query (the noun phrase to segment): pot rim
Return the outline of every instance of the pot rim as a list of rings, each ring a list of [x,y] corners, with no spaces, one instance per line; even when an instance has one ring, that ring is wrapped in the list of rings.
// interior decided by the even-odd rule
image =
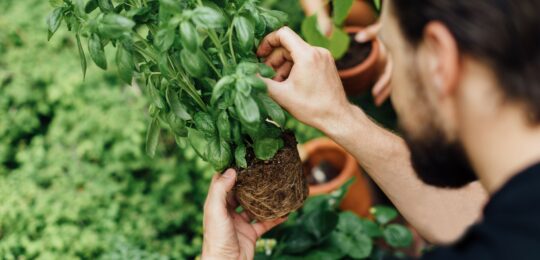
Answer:
[[[366,59],[361,63],[351,68],[343,70],[338,70],[339,76],[343,79],[350,78],[363,72],[376,65],[380,50],[379,42],[377,38],[375,38],[371,41],[372,45],[372,49],[370,53]],[[363,27],[355,26],[346,26],[344,30],[348,33],[356,33],[364,29]]]
[[[310,189],[310,195],[317,195],[326,194],[330,192],[334,191],[338,189],[347,182],[350,178],[354,176],[356,172],[360,170],[358,166],[354,157],[347,152],[340,146],[335,143],[331,140],[327,138],[320,138],[311,141],[305,144],[305,150],[307,155],[307,159],[318,149],[324,149],[333,150],[336,152],[345,156],[345,162],[341,171],[337,177],[326,183],[314,185],[309,185]]]

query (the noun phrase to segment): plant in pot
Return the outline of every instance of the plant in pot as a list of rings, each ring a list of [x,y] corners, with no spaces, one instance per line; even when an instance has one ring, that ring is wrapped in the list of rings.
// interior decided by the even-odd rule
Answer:
[[[272,77],[275,71],[258,61],[254,50],[263,36],[284,25],[287,16],[280,12],[259,7],[256,0],[94,0],[50,0],[54,8],[47,20],[50,39],[64,21],[75,37],[79,52],[84,78],[87,66],[87,53],[99,68],[108,69],[111,59],[115,61],[119,77],[130,85],[134,79],[142,88],[143,92],[151,101],[149,108],[150,121],[147,136],[146,150],[149,155],[154,157],[162,126],[171,130],[180,146],[190,144],[200,157],[207,161],[218,171],[234,166],[238,172],[238,178],[234,193],[240,205],[258,220],[280,218],[299,208],[307,197],[308,191],[297,149],[295,137],[284,131],[285,113],[267,94],[266,85],[257,75]],[[116,53],[113,59],[106,54],[106,49]]]
[[[404,250],[410,248],[413,244],[413,234],[408,228],[396,222],[399,214],[392,208],[384,206],[372,207],[370,218],[363,218],[347,211],[340,211],[337,206],[346,192],[347,184],[334,193],[310,198],[302,209],[292,214],[288,221],[271,231],[258,242],[256,259],[380,259],[387,257],[400,258],[405,258]]]
[[[328,49],[336,61],[337,68],[347,94],[351,96],[355,96],[360,94],[369,88],[374,84],[377,73],[377,65],[379,53],[379,44],[377,38],[367,43],[359,43],[354,40],[354,36],[364,28],[360,27],[343,27],[345,21],[353,5],[353,0],[331,0],[333,5],[332,14],[332,27],[329,34],[323,33],[319,27],[317,14],[307,17],[302,24],[302,33],[307,42],[312,45],[322,47]],[[380,0],[374,0],[377,7],[380,7]]]

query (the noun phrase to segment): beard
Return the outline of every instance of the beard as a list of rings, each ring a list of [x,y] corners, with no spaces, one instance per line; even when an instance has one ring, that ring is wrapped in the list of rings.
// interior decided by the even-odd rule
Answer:
[[[454,143],[447,142],[440,130],[431,133],[429,137],[425,137],[421,139],[417,139],[413,138],[404,131],[403,137],[410,151],[412,165],[416,172],[418,178],[426,184],[442,188],[461,188],[478,179],[466,154],[462,145],[456,142]]]

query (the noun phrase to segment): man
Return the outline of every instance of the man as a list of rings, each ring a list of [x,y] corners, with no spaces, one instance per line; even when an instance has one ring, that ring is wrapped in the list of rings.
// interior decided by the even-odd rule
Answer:
[[[298,119],[321,130],[353,154],[411,224],[427,239],[441,246],[423,255],[427,259],[540,259],[540,146],[540,19],[536,12],[540,9],[539,0],[423,0],[387,0],[381,19],[382,25],[381,38],[393,59],[394,69],[391,76],[392,99],[398,114],[404,140],[372,123],[360,109],[348,104],[330,54],[326,50],[309,46],[290,30],[283,28],[265,38],[257,53],[279,72],[274,80],[266,80],[271,96]],[[235,172],[230,170],[223,175],[214,177],[205,206],[203,258],[253,258],[255,239],[283,220],[251,224],[245,214],[237,214],[227,209],[227,193],[234,186]]]

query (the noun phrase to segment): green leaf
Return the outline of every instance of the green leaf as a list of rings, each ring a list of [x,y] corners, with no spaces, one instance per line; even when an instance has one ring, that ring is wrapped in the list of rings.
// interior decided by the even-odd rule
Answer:
[[[255,154],[255,156],[259,159],[264,160],[268,160],[272,158],[277,152],[277,151],[283,147],[283,140],[281,139],[269,138],[261,138],[263,139],[258,139],[254,141],[253,147]]]
[[[268,31],[274,31],[286,24],[287,18],[287,14],[283,12],[274,10],[269,10],[261,8],[260,7],[261,13],[261,15],[264,20],[265,23]]]
[[[405,248],[409,247],[412,243],[413,237],[411,231],[404,226],[397,224],[389,224],[383,231],[383,236],[385,241],[391,246],[397,248]]]
[[[340,27],[342,25],[349,14],[353,4],[354,0],[335,0],[332,2],[333,6],[333,13],[332,17],[334,24],[335,24]]]
[[[284,127],[286,118],[283,109],[273,100],[266,94],[264,93],[259,93],[257,96],[261,103],[263,107],[266,111],[272,120],[274,120],[279,126]]]
[[[63,18],[62,14],[64,9],[60,7],[58,7],[53,10],[49,15],[47,19],[48,31],[48,40],[50,40],[52,36],[53,36],[60,26]]]
[[[49,0],[49,4],[54,8],[61,7],[63,6],[64,2],[63,0]]]
[[[346,32],[339,28],[334,26],[334,28],[328,42],[328,48],[335,60],[336,59],[337,60],[343,57],[349,48],[350,44],[350,38],[348,34]]]
[[[341,252],[355,259],[360,259],[367,258],[371,254],[373,247],[373,241],[366,235],[361,233],[359,234],[355,234],[348,232],[338,231],[334,231],[331,236],[331,240],[334,245],[339,248]]]
[[[208,70],[208,67],[204,58],[203,54],[200,50],[195,53],[193,53],[186,49],[184,49],[180,52],[180,56],[183,67],[191,76],[195,78],[199,78],[204,77]]]
[[[212,92],[211,103],[211,104],[215,104],[215,103],[235,81],[235,78],[231,76],[225,76],[218,81],[214,87]]]
[[[216,135],[216,127],[212,118],[209,114],[202,112],[198,112],[194,117],[194,122],[197,129],[201,131],[206,135],[210,137],[212,137]]]
[[[156,148],[159,140],[160,131],[160,127],[159,123],[158,118],[153,118],[150,123],[147,131],[146,140],[146,151],[148,155],[152,158],[154,157]]]
[[[90,13],[95,10],[98,6],[98,1],[96,0],[90,0],[86,3],[85,7],[85,11],[86,13]]]
[[[263,63],[259,63],[259,74],[263,77],[267,78],[271,78],[275,77],[276,73],[273,68]]]
[[[205,137],[203,133],[197,130],[190,128],[188,130],[188,140],[191,145],[194,149],[197,154],[204,160],[208,160],[207,157],[207,150],[209,142],[208,141]]]
[[[112,13],[109,13],[104,16],[99,25],[99,30],[102,34],[107,36],[109,38],[113,39],[117,39],[124,35],[129,33],[136,24],[130,19],[120,15]]]
[[[316,210],[311,212],[310,212],[302,218],[302,223],[304,226],[306,231],[313,235],[318,241],[322,241],[337,227],[339,216],[336,212],[329,210]]]
[[[221,171],[230,166],[231,161],[232,157],[230,146],[226,141],[218,138],[212,138],[209,144],[207,152],[208,159],[210,163],[211,163],[215,170]]]
[[[301,30],[304,37],[309,44],[316,46],[326,48],[330,45],[329,40],[329,39],[322,34],[318,28],[318,24],[317,17],[315,14],[304,19],[301,26]]]
[[[105,70],[107,69],[107,61],[103,45],[102,46],[101,40],[97,34],[92,34],[88,40],[88,49],[91,57],[95,64],[101,68]]]
[[[374,222],[370,220],[366,219],[361,219],[363,227],[364,232],[369,236],[373,238],[381,237],[383,235],[382,232],[381,228]]]
[[[384,225],[395,219],[398,215],[397,211],[393,208],[385,206],[377,206],[370,209],[370,213],[374,216],[375,220],[381,225]]]
[[[131,85],[132,82],[133,74],[135,67],[134,60],[131,52],[126,49],[122,44],[119,44],[117,48],[116,57],[116,61],[117,65],[118,73],[121,79],[126,83],[130,85]]]
[[[188,132],[187,131],[186,122],[183,120],[179,118],[174,114],[173,113],[169,113],[167,117],[169,126],[170,127],[172,132],[177,136],[175,137],[187,137]]]
[[[186,121],[191,119],[191,115],[188,112],[187,108],[180,100],[177,93],[170,87],[168,87],[166,91],[166,99],[169,106],[176,116],[181,119],[186,120]]]
[[[163,52],[165,52],[169,50],[174,42],[175,38],[175,30],[171,28],[161,28],[157,33],[155,37],[155,43],[158,48]]]
[[[202,7],[198,7],[194,10],[194,14],[192,19],[195,24],[199,27],[204,28],[215,29],[224,27],[226,24],[226,19],[223,13],[219,10],[210,7],[204,6],[200,6]]]
[[[373,0],[376,10],[379,11],[381,10],[381,0]]]
[[[227,111],[224,110],[219,113],[217,120],[217,128],[221,139],[225,140],[225,141],[229,142],[232,140],[231,131],[231,126],[227,112]]]
[[[147,85],[147,91],[153,103],[157,108],[161,109],[165,109],[165,103],[159,92],[151,79],[149,79]]]
[[[254,46],[254,35],[255,27],[252,21],[248,18],[241,15],[234,18],[233,25],[236,33],[236,37],[239,45],[242,50],[246,52],[252,50]]]
[[[180,24],[180,42],[184,48],[185,48],[192,52],[197,52],[199,45],[199,36],[197,31],[191,22],[185,21],[181,23]]]
[[[76,38],[78,50],[79,53],[81,66],[83,74],[83,79],[85,78],[87,67],[87,63],[85,54],[83,49],[82,46],[79,34],[76,34]]]
[[[98,0],[98,5],[102,12],[113,12],[114,10],[114,8],[112,4],[111,0]]]
[[[247,168],[246,153],[246,149],[245,145],[241,144],[242,145],[238,145],[235,150],[235,157],[236,165],[239,167],[243,168]]]
[[[251,86],[242,78],[236,81],[236,90],[241,93],[245,96],[250,96],[251,92]]]
[[[309,249],[315,245],[316,245],[316,239],[311,236],[304,228],[300,227],[294,227],[291,231],[287,232],[287,236],[283,242],[284,246],[284,253],[298,254],[305,253]]]
[[[243,79],[251,86],[255,89],[258,90],[266,92],[267,91],[267,87],[265,82],[260,78],[258,76],[252,75],[254,76],[248,76]]]
[[[243,76],[256,74],[258,72],[259,68],[259,67],[258,63],[243,61],[237,65],[236,72],[239,75]]]
[[[260,112],[257,104],[254,99],[250,96],[245,96],[237,91],[234,100],[236,111],[239,117],[244,124],[252,126],[260,122]]]

